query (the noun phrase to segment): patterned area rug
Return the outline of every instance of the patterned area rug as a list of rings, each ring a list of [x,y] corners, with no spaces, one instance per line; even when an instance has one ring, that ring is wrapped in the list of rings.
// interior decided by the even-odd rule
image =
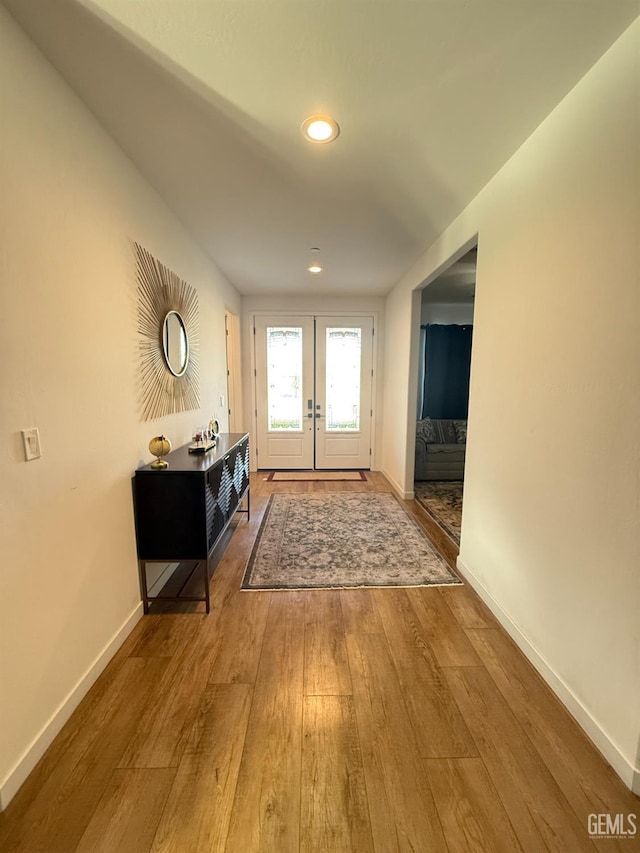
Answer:
[[[462,509],[463,483],[459,481],[431,481],[429,482],[416,482],[414,486],[415,490],[415,498],[421,505],[435,520],[444,531],[459,545],[460,540]]]
[[[271,496],[251,555],[242,585],[242,589],[289,589],[448,585],[461,583],[396,498],[390,493],[366,493],[343,492],[324,494],[275,494]]]

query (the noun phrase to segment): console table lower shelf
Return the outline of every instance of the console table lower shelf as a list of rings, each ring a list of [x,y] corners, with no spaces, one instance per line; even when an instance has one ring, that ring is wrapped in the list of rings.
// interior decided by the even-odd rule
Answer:
[[[249,468],[248,434],[220,434],[216,447],[204,454],[189,454],[187,444],[166,456],[167,469],[152,469],[149,464],[137,470],[133,479],[133,494],[141,593],[145,614],[153,602],[204,602],[206,613],[210,613],[209,576],[209,560],[237,511],[250,516]],[[164,583],[160,595],[150,595],[147,573],[148,563],[179,563]],[[191,594],[200,574],[204,594]],[[246,509],[239,508],[246,497]],[[157,587],[159,579],[151,587]]]

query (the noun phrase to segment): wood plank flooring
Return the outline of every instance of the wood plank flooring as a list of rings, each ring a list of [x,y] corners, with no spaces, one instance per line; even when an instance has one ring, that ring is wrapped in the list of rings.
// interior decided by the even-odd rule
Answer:
[[[192,604],[143,617],[0,819],[1,853],[196,853],[224,851],[231,853],[354,853],[409,851],[497,853],[639,849],[637,839],[599,840],[588,837],[588,813],[640,814],[640,799],[629,793],[469,586],[406,589],[282,591],[239,591],[240,581],[270,493],[391,490],[383,476],[370,473],[367,482],[272,483],[260,473],[252,475],[251,521],[240,515],[211,580],[212,612],[207,617]],[[414,501],[406,507],[431,535],[453,567],[457,552]]]

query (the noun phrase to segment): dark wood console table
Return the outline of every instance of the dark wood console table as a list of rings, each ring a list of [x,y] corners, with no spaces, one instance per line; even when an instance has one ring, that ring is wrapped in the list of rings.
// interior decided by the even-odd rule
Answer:
[[[210,610],[208,561],[212,551],[229,524],[236,511],[250,513],[249,476],[249,438],[247,434],[219,434],[216,447],[202,454],[188,453],[188,444],[171,452],[166,458],[167,469],[152,469],[150,465],[138,468],[133,479],[134,510],[141,590],[145,613],[149,613],[149,604],[154,601],[204,601],[207,614]],[[150,562],[184,563],[195,561],[193,569],[175,595],[148,596],[146,564]],[[203,596],[180,595],[199,566],[202,570]],[[246,495],[247,510],[237,509]]]

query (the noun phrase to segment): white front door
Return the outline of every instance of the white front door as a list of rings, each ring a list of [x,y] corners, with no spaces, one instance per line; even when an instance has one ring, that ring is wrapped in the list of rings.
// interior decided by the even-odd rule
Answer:
[[[257,425],[256,442],[259,468],[292,469],[306,469],[314,467],[313,389],[314,385],[314,317],[297,316],[285,317],[256,317],[254,326],[256,375],[256,407]]]
[[[322,469],[370,468],[370,453],[372,382],[373,318],[316,317],[315,398],[316,413],[315,426],[315,468]]]
[[[258,469],[334,469],[369,468],[371,457],[372,382],[373,372],[373,317],[268,316],[255,318],[256,408]]]

